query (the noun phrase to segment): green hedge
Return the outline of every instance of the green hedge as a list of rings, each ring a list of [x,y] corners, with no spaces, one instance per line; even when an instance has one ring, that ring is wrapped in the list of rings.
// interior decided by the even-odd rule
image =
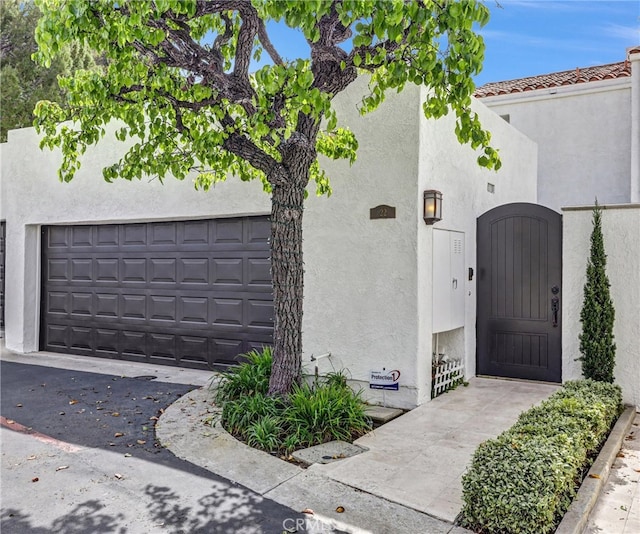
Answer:
[[[594,452],[600,447],[622,410],[622,398],[619,386],[590,380],[581,380],[568,383],[540,405],[521,414],[515,425],[496,438],[482,443],[475,453],[470,467],[463,477],[463,496],[462,525],[479,532],[496,533],[546,534],[553,531],[570,505],[579,485],[583,471],[589,465]]]

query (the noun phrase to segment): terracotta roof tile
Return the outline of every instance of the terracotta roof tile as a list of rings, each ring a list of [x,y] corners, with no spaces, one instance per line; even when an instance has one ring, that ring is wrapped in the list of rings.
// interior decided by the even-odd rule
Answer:
[[[582,68],[577,68],[573,70],[553,73],[506,81],[488,83],[476,89],[474,96],[480,98],[498,95],[509,94],[542,89],[610,79],[622,78],[631,76],[631,68],[629,60],[621,62],[605,65]]]

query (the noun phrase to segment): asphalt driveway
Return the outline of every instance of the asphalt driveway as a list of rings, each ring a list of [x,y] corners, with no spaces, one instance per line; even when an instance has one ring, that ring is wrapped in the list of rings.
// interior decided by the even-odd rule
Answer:
[[[190,463],[179,459],[155,440],[154,424],[164,409],[195,386],[157,381],[150,376],[122,377],[1,361],[2,503],[0,521],[0,531],[10,533],[109,533],[128,534],[164,532],[179,533],[263,533],[282,532],[284,520],[300,517],[298,513]]]

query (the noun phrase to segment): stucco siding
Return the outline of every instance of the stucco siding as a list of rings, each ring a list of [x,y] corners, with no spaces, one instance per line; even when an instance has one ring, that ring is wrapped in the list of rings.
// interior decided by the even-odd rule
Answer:
[[[72,183],[60,183],[55,175],[60,163],[60,153],[39,150],[37,136],[32,128],[10,131],[8,143],[4,144],[2,154],[2,186],[7,224],[6,348],[20,352],[30,352],[38,349],[38,330],[40,271],[40,225],[56,224],[120,222],[208,218],[236,215],[266,214],[270,212],[269,198],[262,192],[260,183],[245,183],[232,179],[219,185],[208,194],[195,191],[191,180],[179,181],[168,178],[163,185],[156,179],[147,178],[135,182],[119,181],[109,184],[102,179],[101,168],[114,162],[121,152],[121,145],[110,135],[96,147],[89,148],[83,159],[83,164]]]
[[[303,338],[303,361],[309,371],[315,370],[309,357],[329,351],[333,358],[319,361],[320,373],[345,368],[352,378],[368,388],[369,371],[384,368],[402,370],[402,390],[395,394],[394,405],[409,407],[417,405],[415,370],[417,306],[415,247],[417,225],[416,185],[418,152],[417,129],[418,89],[393,96],[375,113],[361,119],[356,106],[367,86],[362,82],[336,100],[340,121],[352,127],[361,142],[357,161],[351,168],[347,162],[322,161],[332,179],[333,197],[315,197],[315,185],[310,183],[304,221],[304,248],[306,269]],[[192,180],[179,181],[168,177],[163,185],[157,179],[107,184],[101,177],[101,168],[116,161],[125,147],[109,135],[84,155],[82,167],[71,183],[61,184],[55,175],[61,160],[58,152],[40,151],[34,129],[10,131],[9,142],[2,146],[3,203],[7,209],[7,304],[6,347],[22,353],[38,350],[40,270],[39,225],[190,219],[269,214],[270,202],[259,182],[244,183],[232,177],[207,193],[194,190]],[[396,219],[369,220],[369,208],[385,203],[397,207]]]
[[[604,206],[602,221],[604,243],[607,260],[606,270],[611,286],[611,295],[615,310],[614,332],[616,348],[615,380],[622,386],[624,402],[640,407],[640,343],[638,339],[640,331],[640,204],[629,204],[624,206]],[[563,325],[563,381],[581,378],[581,362],[576,360],[579,356],[579,337],[582,327],[580,317],[583,301],[583,289],[586,278],[586,268],[590,247],[590,237],[592,230],[592,210],[588,208],[563,211],[563,232],[564,236],[562,317]]]
[[[448,116],[435,122],[422,119],[420,131],[420,167],[418,185],[419,192],[428,189],[437,189],[443,193],[443,219],[433,227],[460,231],[465,233],[465,273],[469,267],[474,269],[473,281],[466,278],[465,327],[439,337],[439,342],[446,347],[449,358],[464,357],[466,377],[474,376],[476,372],[475,346],[476,336],[475,326],[476,312],[476,220],[478,216],[496,206],[513,202],[536,202],[537,145],[484,106],[481,102],[475,101],[473,107],[480,117],[482,125],[492,133],[492,145],[500,151],[502,167],[498,172],[478,167],[477,154],[468,146],[460,146],[454,133],[454,116]],[[432,312],[431,308],[432,248],[432,229],[421,222],[418,241],[418,261],[421,286],[419,360],[419,378],[428,384],[431,379],[431,355],[433,351],[431,331]],[[488,184],[493,185],[493,192],[488,191]]]
[[[465,232],[465,265],[475,269],[476,216],[504,202],[536,202],[536,145],[479,103],[474,104],[502,155],[503,169],[497,173],[478,167],[474,151],[456,141],[453,118],[426,121],[421,112],[421,89],[409,85],[402,94],[391,94],[376,112],[361,118],[357,106],[366,88],[366,80],[361,80],[335,100],[339,121],[356,132],[360,146],[356,163],[320,159],[332,180],[333,196],[315,197],[315,185],[310,183],[304,218],[305,294],[303,329],[303,366],[313,373],[317,364],[320,374],[345,369],[355,387],[363,387],[366,399],[404,408],[411,408],[430,398],[432,335],[432,228],[422,221],[422,191],[439,188],[444,194],[444,219],[437,227]],[[138,182],[118,181],[110,185],[101,180],[101,167],[115,162],[125,148],[110,135],[86,153],[80,171],[70,184],[61,184],[55,175],[61,159],[58,153],[38,150],[38,137],[32,129],[9,132],[9,142],[2,146],[2,189],[7,225],[7,302],[6,347],[19,352],[38,351],[39,292],[40,288],[40,226],[50,224],[129,222],[207,218],[269,214],[270,202],[259,182],[243,183],[233,177],[207,193],[195,191],[191,179],[180,182],[168,177],[164,184],[151,178]],[[467,376],[475,375],[475,279],[466,282],[466,328],[451,333],[450,350],[465,353]],[[370,370],[400,370],[400,391],[383,394],[368,388]],[[384,203],[396,208],[396,218],[370,220],[369,209]],[[329,352],[332,356],[312,363],[311,357]],[[487,191],[487,182],[495,186],[494,194]]]
[[[331,352],[331,359],[318,361],[320,373],[346,368],[356,387],[364,388],[365,397],[375,402],[383,402],[383,394],[368,388],[370,370],[395,369],[401,371],[400,392],[386,392],[384,401],[390,404],[407,408],[418,404],[418,385],[416,377],[418,278],[416,260],[416,243],[419,215],[417,209],[419,94],[417,88],[409,87],[401,94],[392,96],[374,113],[360,117],[357,106],[367,87],[360,80],[355,86],[337,99],[335,104],[342,124],[351,127],[359,141],[358,158],[352,167],[345,161],[320,160],[332,179],[333,195],[329,198],[309,195],[305,211],[305,299],[303,329],[304,358],[307,363],[311,355]],[[396,218],[371,220],[369,209],[382,204],[396,207]]]
[[[632,146],[631,127],[631,81],[627,78],[586,84],[579,87],[544,89],[525,94],[508,95],[484,98],[483,102],[498,115],[509,115],[511,124],[539,144],[538,202],[557,211],[562,206],[591,204],[597,196],[599,203],[629,203],[631,194],[630,177]]]

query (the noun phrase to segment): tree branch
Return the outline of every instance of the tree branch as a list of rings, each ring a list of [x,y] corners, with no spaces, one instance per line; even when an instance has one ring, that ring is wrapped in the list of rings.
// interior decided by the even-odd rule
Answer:
[[[283,66],[284,62],[272,43],[269,37],[263,20],[259,18],[258,25],[258,36],[259,40],[263,47],[268,53],[274,64]]]

